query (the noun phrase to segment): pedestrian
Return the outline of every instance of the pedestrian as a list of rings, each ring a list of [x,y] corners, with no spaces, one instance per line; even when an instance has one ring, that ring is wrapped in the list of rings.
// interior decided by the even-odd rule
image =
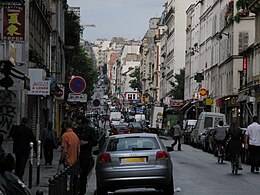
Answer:
[[[43,135],[43,146],[45,161],[45,165],[50,164],[48,165],[52,165],[53,155],[53,149],[57,149],[58,146],[56,133],[54,129],[53,131],[53,122],[49,121],[48,124],[47,128],[44,130]]]
[[[180,123],[178,120],[177,122],[172,128],[170,131],[172,132],[171,134],[174,141],[172,145],[171,145],[174,151],[174,147],[177,143],[178,141],[178,151],[181,151],[181,143],[182,133]]]
[[[260,155],[260,125],[259,125],[257,116],[254,116],[253,119],[253,123],[248,126],[246,131],[244,141],[246,150],[247,149],[249,149],[249,155],[251,167],[251,172],[258,171],[259,171]]]
[[[63,134],[61,138],[61,154],[59,162],[59,168],[62,164],[65,168],[67,166],[74,165],[78,160],[79,153],[80,147],[80,143],[79,139],[75,133],[73,132],[72,125],[72,121],[69,119],[67,119],[64,123],[64,127],[66,130]]]
[[[229,131],[230,139],[227,146],[227,150],[229,155],[231,156],[237,154],[239,155],[239,170],[242,170],[241,159],[242,146],[243,140],[243,136],[242,132],[239,127],[237,121],[233,121],[230,126]]]
[[[79,158],[81,170],[80,179],[81,179],[80,184],[80,195],[84,195],[86,193],[87,177],[94,165],[94,160],[92,154],[92,147],[97,145],[97,140],[95,134],[95,130],[94,128],[90,126],[90,121],[84,116],[80,116],[77,118],[77,122],[78,126],[76,130],[75,128],[75,131],[78,136],[80,140],[80,153]]]
[[[33,142],[34,146],[34,150],[36,154],[37,152],[37,144],[36,139],[33,133],[32,129],[27,126],[28,119],[24,116],[21,120],[21,124],[17,126],[14,126],[10,131],[10,135],[13,139],[13,151],[15,155],[16,159],[15,164],[15,174],[22,180],[23,177],[26,164],[29,157],[30,151],[30,142]]]

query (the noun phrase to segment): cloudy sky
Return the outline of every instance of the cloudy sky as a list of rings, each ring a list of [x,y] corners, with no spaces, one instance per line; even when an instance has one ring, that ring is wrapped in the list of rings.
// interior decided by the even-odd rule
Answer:
[[[121,36],[130,39],[142,39],[146,32],[148,28],[149,19],[152,17],[160,17],[163,10],[163,5],[167,0],[68,0],[68,5],[72,7],[80,7],[81,11],[81,24],[93,24],[97,27],[85,27],[84,34],[84,38],[89,41],[94,42],[98,38],[105,38],[110,39],[115,36]]]

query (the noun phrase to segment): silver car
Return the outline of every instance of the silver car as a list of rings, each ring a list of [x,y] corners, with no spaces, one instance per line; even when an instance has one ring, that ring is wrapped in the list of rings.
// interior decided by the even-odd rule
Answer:
[[[156,134],[144,133],[135,133],[131,134],[123,134],[110,136],[107,140],[99,154],[96,161],[97,195],[103,195],[108,194],[108,190],[113,192],[120,189],[135,188],[153,188],[157,190],[163,190],[165,195],[172,195],[174,192],[173,171],[173,167],[170,155],[160,139]]]

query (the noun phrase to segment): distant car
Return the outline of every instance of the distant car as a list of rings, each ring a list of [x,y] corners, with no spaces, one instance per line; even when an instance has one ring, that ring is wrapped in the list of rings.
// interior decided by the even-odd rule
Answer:
[[[129,128],[131,133],[140,133],[145,131],[144,127],[143,127],[141,122],[129,122],[128,124],[128,128]]]
[[[121,118],[113,118],[110,120],[110,124],[111,126],[115,125],[119,125],[121,121]]]
[[[112,125],[110,132],[110,135],[122,134],[126,134],[131,132],[130,131],[127,126],[128,125],[120,124],[118,125]]]
[[[144,133],[139,133],[135,134],[123,134],[110,136],[106,141],[102,150],[99,152],[96,163],[96,173],[97,195],[107,195],[109,191],[113,192],[120,189],[139,188],[153,188],[157,190],[163,190],[165,195],[173,195],[174,191],[173,170],[173,166],[170,155],[160,139],[156,134]]]

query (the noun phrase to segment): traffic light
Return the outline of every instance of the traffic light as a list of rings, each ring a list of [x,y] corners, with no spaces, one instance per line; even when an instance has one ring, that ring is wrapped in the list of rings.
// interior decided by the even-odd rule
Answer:
[[[194,79],[198,82],[202,82],[200,81],[204,80],[204,75],[201,73],[197,73],[194,77]]]

